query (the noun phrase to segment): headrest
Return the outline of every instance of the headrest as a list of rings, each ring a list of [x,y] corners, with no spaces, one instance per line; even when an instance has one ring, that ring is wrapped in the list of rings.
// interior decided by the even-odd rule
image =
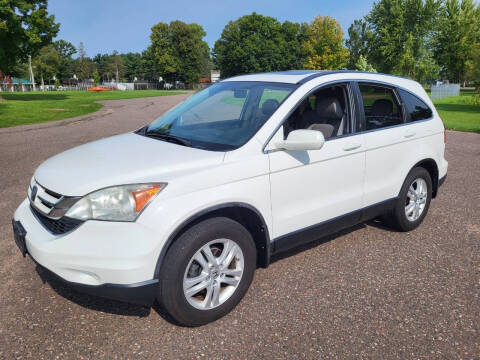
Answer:
[[[371,111],[371,115],[374,116],[384,116],[392,114],[393,110],[393,105],[391,101],[387,99],[378,99],[372,104]]]
[[[316,107],[315,112],[323,119],[341,119],[343,116],[343,111],[341,107],[340,103],[337,98],[329,97],[321,97],[316,99]]]
[[[267,99],[263,104],[261,109],[263,114],[268,116],[272,114],[278,108],[279,104],[279,103],[277,100],[273,99]]]

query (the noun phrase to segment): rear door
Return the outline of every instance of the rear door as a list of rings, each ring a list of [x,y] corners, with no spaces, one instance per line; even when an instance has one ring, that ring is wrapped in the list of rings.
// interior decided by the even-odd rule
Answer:
[[[422,142],[428,131],[428,124],[412,121],[408,108],[412,107],[404,102],[405,97],[400,96],[403,90],[398,90],[393,86],[375,83],[359,82],[358,87],[363,118],[362,128],[365,140],[366,154],[365,177],[364,197],[363,206],[368,207],[394,198],[398,195],[401,186],[409,170],[415,163],[416,156],[422,153]],[[427,109],[419,109],[418,117],[422,118],[429,117]]]

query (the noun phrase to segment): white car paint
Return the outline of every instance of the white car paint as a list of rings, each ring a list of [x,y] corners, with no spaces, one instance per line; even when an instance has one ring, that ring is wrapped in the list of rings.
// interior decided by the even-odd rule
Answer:
[[[217,152],[191,148],[148,138],[131,133],[108,138],[74,148],[51,158],[38,167],[33,176],[39,184],[62,195],[83,196],[93,191],[110,186],[134,183],[165,182],[169,185],[156,197],[135,222],[127,223],[89,220],[73,231],[60,235],[54,235],[44,228],[31,211],[28,199],[21,203],[14,216],[27,229],[26,242],[28,251],[37,262],[68,281],[90,285],[139,283],[153,278],[158,259],[169,237],[184,221],[206,209],[227,203],[244,203],[257,210],[262,215],[271,240],[313,225],[397,196],[401,186],[410,169],[420,160],[430,158],[437,163],[440,179],[446,175],[448,164],[444,158],[443,124],[428,96],[420,85],[411,80],[373,73],[339,72],[315,77],[301,85],[280,105],[270,118],[246,144],[233,151]],[[305,151],[284,151],[276,148],[275,141],[283,140],[282,121],[305,95],[323,85],[345,80],[381,82],[406,89],[415,94],[431,107],[434,115],[431,120],[338,138],[332,141],[326,141],[321,149]],[[310,72],[291,72],[239,76],[223,81],[256,81],[296,83],[314,74]]]

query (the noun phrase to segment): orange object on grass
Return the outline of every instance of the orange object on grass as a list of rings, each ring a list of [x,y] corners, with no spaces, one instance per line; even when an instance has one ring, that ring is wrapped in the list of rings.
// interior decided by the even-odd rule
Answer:
[[[87,91],[97,91],[95,92],[104,91],[108,91],[108,89],[103,87],[92,87],[87,89],[89,90]]]

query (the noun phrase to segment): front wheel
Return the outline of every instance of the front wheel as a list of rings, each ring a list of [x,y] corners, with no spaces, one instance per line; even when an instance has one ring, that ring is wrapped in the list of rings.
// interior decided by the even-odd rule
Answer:
[[[161,305],[175,321],[181,325],[190,326],[199,326],[215,320],[227,314],[239,303],[248,289],[253,278],[256,265],[256,248],[250,233],[240,224],[228,218],[211,218],[195,225],[182,234],[172,245],[168,251],[161,269],[158,299]]]
[[[432,180],[428,171],[421,167],[415,167],[408,175],[401,189],[397,203],[394,209],[391,213],[385,215],[383,218],[387,224],[396,229],[402,231],[411,231],[420,225],[427,213],[430,204],[432,192]]]

